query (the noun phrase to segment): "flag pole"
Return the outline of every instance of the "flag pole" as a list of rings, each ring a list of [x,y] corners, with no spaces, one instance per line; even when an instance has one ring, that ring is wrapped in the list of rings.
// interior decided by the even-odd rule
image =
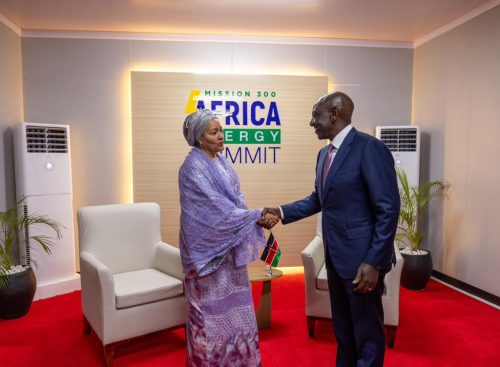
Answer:
[[[273,276],[272,269],[272,262],[268,265],[269,264],[265,263],[265,268],[266,274],[268,277],[272,277]],[[274,236],[271,229],[269,229],[270,235],[271,237],[272,235],[274,239]],[[271,246],[269,249],[269,251],[278,252],[274,250],[273,250]]]

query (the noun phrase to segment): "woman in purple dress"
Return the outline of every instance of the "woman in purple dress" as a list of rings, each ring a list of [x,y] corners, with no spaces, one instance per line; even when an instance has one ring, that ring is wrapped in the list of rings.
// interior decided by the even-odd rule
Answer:
[[[258,341],[258,332],[246,265],[258,258],[258,249],[265,245],[265,238],[261,226],[270,227],[278,218],[268,217],[261,219],[261,210],[248,210],[244,197],[240,191],[239,179],[227,160],[221,153],[223,149],[223,132],[219,119],[209,110],[200,110],[186,117],[183,128],[184,136],[192,149],[179,170],[179,185],[181,209],[180,248],[185,276],[185,288],[188,304],[188,316],[186,325],[187,367],[257,367],[262,365]]]

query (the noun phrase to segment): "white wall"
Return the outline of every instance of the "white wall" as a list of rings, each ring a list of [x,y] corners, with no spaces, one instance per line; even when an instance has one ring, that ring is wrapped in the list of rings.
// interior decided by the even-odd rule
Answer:
[[[0,211],[3,211],[15,203],[15,187],[13,161],[12,136],[12,132],[11,127],[16,123],[22,121],[23,110],[22,97],[22,71],[21,38],[17,34],[0,22]]]
[[[344,90],[355,101],[354,125],[372,134],[377,124],[409,124],[411,117],[412,70],[413,49],[390,48],[301,45],[253,44],[198,42],[32,38],[24,37],[23,42],[24,101],[26,121],[49,123],[67,123],[71,125],[74,197],[75,209],[81,206],[132,201],[130,97],[130,70],[152,70],[212,73],[315,75],[328,75],[331,89]]]
[[[413,122],[421,126],[427,137],[426,165],[422,167],[422,178],[444,179],[451,184],[448,196],[441,207],[434,207],[431,213],[433,220],[427,223],[426,245],[432,252],[435,269],[455,278],[498,296],[500,295],[500,268],[498,264],[500,257],[499,239],[500,235],[500,172],[499,168],[500,156],[500,5],[493,9],[449,32],[415,49],[414,68]]]

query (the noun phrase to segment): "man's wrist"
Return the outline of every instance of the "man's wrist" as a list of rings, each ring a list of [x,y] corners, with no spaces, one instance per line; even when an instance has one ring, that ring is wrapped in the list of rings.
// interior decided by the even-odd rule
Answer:
[[[365,262],[363,263],[379,271],[383,268],[382,267],[377,265],[373,265],[369,263]]]

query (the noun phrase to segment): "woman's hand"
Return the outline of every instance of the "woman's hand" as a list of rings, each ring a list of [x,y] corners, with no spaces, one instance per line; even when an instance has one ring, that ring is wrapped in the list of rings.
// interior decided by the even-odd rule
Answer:
[[[261,216],[257,222],[257,224],[269,230],[273,227],[279,222],[280,218],[276,215],[269,212],[263,211]]]

